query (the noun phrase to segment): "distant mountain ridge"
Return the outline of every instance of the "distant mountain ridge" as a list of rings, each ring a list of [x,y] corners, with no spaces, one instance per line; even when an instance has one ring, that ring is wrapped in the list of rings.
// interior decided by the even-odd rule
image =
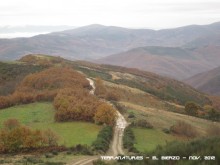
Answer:
[[[220,57],[219,53],[220,51],[220,47],[212,46],[211,48],[207,47],[196,48],[192,50],[191,49],[176,47],[170,47],[150,46],[145,47],[141,47],[133,49],[128,51],[113,55],[97,60],[98,63],[102,63],[107,64],[138,68],[142,70],[150,71],[158,74],[182,80],[192,76],[198,73],[206,71],[218,66],[220,66]],[[212,52],[213,48],[217,51]]]
[[[190,85],[199,90],[209,94],[218,95],[220,96],[220,67],[218,67],[218,68],[198,74],[183,81],[186,83]]]
[[[158,30],[142,29],[131,29],[112,26],[105,26],[96,24],[69,30],[42,35],[38,35],[33,37],[28,38],[0,39],[0,60],[14,60],[28,54],[47,54],[55,56],[60,56],[74,60],[87,60],[92,61],[100,59],[99,62],[106,63],[105,57],[107,57],[107,64],[111,61],[116,61],[109,64],[131,67],[136,67],[140,69],[153,71],[160,74],[179,79],[184,79],[198,73],[220,66],[219,62],[220,42],[220,22],[219,22],[208,25],[193,25],[171,29]],[[108,56],[113,54],[119,54],[119,59],[114,55],[115,60],[110,60]],[[124,60],[120,59],[121,54],[124,54]],[[129,56],[127,59],[125,53],[128,52]],[[143,50],[145,46],[148,50]]]
[[[208,25],[194,25],[183,27],[178,28],[161,30],[137,29],[130,29],[118,27],[111,26],[95,25],[91,25],[74,29],[42,35],[40,35],[28,38],[4,39],[0,39],[0,59],[6,60],[13,59],[17,59],[26,54],[37,53],[55,55],[60,55],[70,59],[95,59],[118,53],[132,49],[137,47],[150,46],[183,46],[199,38],[212,35],[215,36],[220,33],[220,22]]]

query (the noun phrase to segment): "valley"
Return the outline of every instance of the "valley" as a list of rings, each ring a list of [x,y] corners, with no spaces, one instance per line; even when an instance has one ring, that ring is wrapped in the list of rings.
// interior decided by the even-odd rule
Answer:
[[[100,156],[105,155],[111,155],[116,156],[119,154],[127,155],[131,154],[151,154],[157,151],[158,145],[165,150],[168,144],[176,141],[177,145],[188,144],[196,140],[210,138],[218,137],[220,127],[218,114],[220,110],[215,105],[219,102],[210,96],[200,92],[182,82],[158,75],[153,73],[130,68],[107,65],[103,65],[82,61],[74,61],[66,60],[60,57],[56,57],[40,55],[30,55],[24,57],[18,61],[13,63],[2,63],[0,73],[4,77],[3,81],[0,85],[1,89],[5,89],[8,82],[17,81],[11,85],[11,91],[2,90],[0,98],[0,130],[6,129],[6,122],[10,119],[16,119],[20,124],[14,127],[43,131],[50,129],[58,137],[55,146],[44,146],[33,149],[24,148],[19,144],[18,158],[12,159],[10,151],[3,148],[3,153],[0,157],[0,162],[20,165],[24,162],[30,163],[36,161],[36,164],[90,164],[98,164]],[[192,101],[198,104],[199,108],[195,116],[188,114],[185,110],[185,105]],[[11,77],[11,73],[26,67],[33,68],[33,72],[21,74]],[[211,118],[210,114],[209,107],[212,107],[215,111],[215,118]],[[106,162],[102,163],[113,164],[118,164],[114,161]],[[6,72],[4,68],[17,68],[17,70],[11,69]],[[209,142],[213,144],[218,144],[219,140]],[[0,133],[0,138],[3,138],[2,133]],[[5,145],[0,143],[0,148]],[[193,148],[190,152],[194,153]],[[117,121],[115,125],[113,121]],[[217,150],[212,154],[216,154]]]
[[[218,67],[211,70],[197,74],[183,81],[186,83],[203,92],[213,95],[220,95],[220,90],[219,86],[220,80],[220,67]]]
[[[180,0],[176,1],[172,0],[165,1],[161,0],[92,0],[40,0],[36,1],[24,0],[7,0],[0,3],[0,148],[0,165],[220,165],[220,1],[216,0]]]

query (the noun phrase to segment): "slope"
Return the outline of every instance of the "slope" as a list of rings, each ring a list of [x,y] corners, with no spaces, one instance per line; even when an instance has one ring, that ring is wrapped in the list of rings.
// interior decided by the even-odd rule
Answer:
[[[198,74],[183,81],[190,85],[194,87],[199,90],[209,94],[216,95],[220,95],[220,67],[218,67],[214,69],[209,71]]]
[[[220,65],[220,56],[217,55],[217,52],[220,52],[219,48],[214,50],[206,48],[202,48],[192,50],[184,48],[176,47],[167,47],[151,46],[146,47],[141,47],[130,50],[122,53],[116,54],[97,60],[98,63],[102,63],[121,66],[138,68],[139,69],[153,72],[162,75],[178,79],[184,79],[196,74],[200,72],[208,70]],[[208,52],[214,51],[213,54],[209,53],[209,56],[204,53],[204,49]]]

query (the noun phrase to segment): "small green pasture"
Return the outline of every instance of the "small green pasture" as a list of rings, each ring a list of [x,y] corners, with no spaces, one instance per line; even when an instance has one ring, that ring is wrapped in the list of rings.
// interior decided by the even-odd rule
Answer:
[[[65,145],[68,147],[78,144],[84,144],[91,145],[94,140],[96,139],[97,135],[101,128],[101,126],[96,125],[92,123],[84,122],[66,122],[60,123],[54,122],[54,117],[55,111],[51,102],[42,102],[40,103],[33,103],[24,105],[20,105],[0,110],[0,128],[4,127],[3,126],[4,121],[8,119],[15,118],[21,123],[34,129],[39,129],[43,130],[50,129],[54,131],[58,136],[60,145]]]
[[[164,145],[168,142],[171,141],[176,140],[176,138],[170,134],[167,134],[158,129],[152,129],[136,128],[131,129],[133,130],[136,139],[136,143],[135,146],[138,150],[143,152],[145,151],[150,152],[148,151],[153,151],[159,145]]]

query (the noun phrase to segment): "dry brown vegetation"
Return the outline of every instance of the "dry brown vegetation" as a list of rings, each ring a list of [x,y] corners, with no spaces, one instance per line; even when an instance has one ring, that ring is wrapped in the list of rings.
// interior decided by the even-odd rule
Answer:
[[[0,153],[14,152],[24,150],[31,150],[44,147],[47,146],[55,146],[57,145],[58,137],[55,133],[50,130],[43,131],[39,130],[33,130],[28,127],[24,126],[23,126],[15,119],[10,119],[4,122],[4,126],[2,130],[0,130]]]
[[[18,104],[23,104],[32,102],[37,101],[48,101],[49,99],[51,102],[56,95],[59,90],[59,89],[66,88],[71,88],[71,87],[75,88],[79,87],[84,88],[88,88],[90,87],[89,83],[82,74],[79,73],[69,68],[54,67],[43,71],[38,73],[31,74],[25,77],[21,82],[16,88],[15,92],[13,94],[6,96],[0,96],[0,108],[4,108]]]
[[[120,67],[106,66],[111,70],[110,74],[116,76],[117,78],[118,79],[114,79],[114,82],[126,85],[132,87],[140,89],[143,91],[150,93],[160,98],[161,99],[171,101],[182,104],[183,105],[188,101],[194,101],[202,105],[206,104],[210,104],[210,100],[205,95],[200,93],[189,86],[181,82],[157,75],[149,72],[143,71],[137,69]]]
[[[70,68],[57,67],[53,67],[38,73],[27,75],[21,82],[17,87],[15,92],[13,94],[6,96],[0,96],[0,108],[4,108],[18,104],[23,104],[32,102],[37,101],[54,101],[54,105],[57,110],[55,116],[55,121],[70,121],[77,120],[90,121],[94,121],[94,117],[98,108],[102,104],[107,104],[100,101],[94,96],[89,94],[90,85],[88,81],[81,73],[77,72]],[[110,110],[108,113],[98,114],[102,117],[106,118],[106,122],[97,118],[96,121],[97,122],[105,123],[109,125],[113,125],[115,117]]]
[[[213,107],[217,110],[218,110],[219,113],[220,111],[220,96],[209,96],[210,100],[212,101]]]
[[[220,136],[220,126],[218,126],[214,124],[210,126],[211,127],[207,129],[207,132],[208,136]]]
[[[54,101],[54,106],[57,110],[55,116],[55,120],[59,122],[68,121],[86,121],[95,122],[99,124],[101,124],[114,125],[115,121],[116,113],[115,109],[106,103],[104,102],[99,101],[95,96],[89,94],[88,92],[71,89],[67,88],[62,90],[61,90],[55,98]]]
[[[51,66],[55,64],[59,64],[59,65],[66,61],[67,60],[62,59],[64,58],[58,57],[49,56],[38,54],[29,54],[31,55],[27,55],[21,58],[19,61],[24,62],[30,64],[38,65],[47,66]]]
[[[198,134],[196,128],[195,128],[191,125],[182,121],[178,121],[178,122],[174,124],[174,125],[170,127],[170,131],[175,134],[182,136],[184,136],[190,138],[195,138]]]
[[[106,93],[111,93],[117,96],[117,100],[120,101],[133,103],[145,107],[157,108],[166,110],[173,111],[180,113],[184,113],[184,107],[177,104],[172,103],[163,101],[156,97],[150,94],[135,88],[132,88],[124,85],[111,83],[112,82],[103,81],[103,83],[102,83],[105,89]]]
[[[89,92],[79,88],[74,89],[68,88],[67,88],[60,90],[60,91],[54,100],[54,106],[57,110],[55,116],[55,120],[58,121],[68,121],[79,120],[90,121],[94,121],[95,112],[96,112],[98,106],[102,104],[102,102],[98,100],[95,96],[89,94]]]
[[[105,103],[100,105],[97,108],[97,110],[94,117],[95,122],[100,124],[104,124],[104,123],[112,126],[113,124],[114,126],[115,120],[117,115],[115,110],[112,106]]]
[[[207,120],[191,116],[189,116],[182,114],[166,111],[161,109],[145,107],[133,103],[127,102],[120,102],[120,104],[125,106],[127,110],[133,110],[137,119],[138,118],[146,119],[156,128],[162,129],[166,128],[168,129],[169,128],[177,122],[180,121],[184,121],[189,124],[196,128],[197,132],[198,132],[198,136],[206,136],[208,135],[207,130],[212,127],[213,123],[212,121]],[[220,127],[220,123],[216,121],[215,125],[219,127]]]
[[[102,79],[98,78],[97,78],[95,82],[96,85],[95,94],[96,95],[101,98],[111,101],[118,101],[120,98],[119,92],[111,89],[105,86],[104,81]]]

